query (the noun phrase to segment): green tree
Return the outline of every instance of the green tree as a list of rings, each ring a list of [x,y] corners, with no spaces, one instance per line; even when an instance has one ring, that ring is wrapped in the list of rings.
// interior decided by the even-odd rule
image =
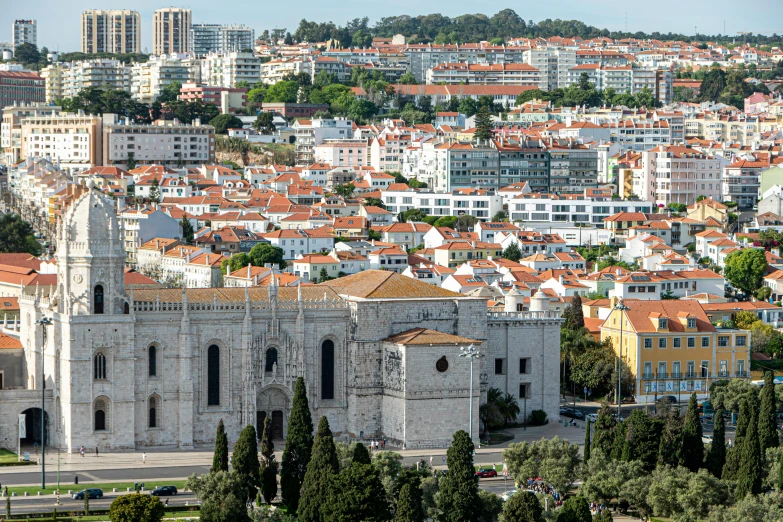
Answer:
[[[271,422],[268,415],[264,421],[261,443],[262,448],[261,452],[260,479],[261,493],[266,503],[271,505],[272,501],[277,494],[278,487],[277,484],[277,477],[278,465],[275,459],[274,452],[274,445],[271,438]]]
[[[503,500],[496,494],[486,490],[479,490],[479,502],[480,500],[479,514],[475,521],[480,522],[496,522],[502,510],[503,504]]]
[[[109,510],[109,519],[113,522],[159,522],[163,519],[165,512],[164,507],[157,496],[134,494],[121,495],[112,501]]]
[[[355,184],[351,183],[344,184],[338,185],[334,188],[334,192],[339,195],[346,199],[351,197],[355,189]]]
[[[595,426],[595,431],[592,443],[591,451],[599,450],[606,456],[610,455],[614,441],[615,422],[612,416],[608,402],[603,402],[597,416]]]
[[[736,475],[736,487],[734,492],[735,498],[738,501],[742,499],[748,494],[758,495],[761,491],[762,469],[763,469],[758,427],[758,412],[754,409],[751,413],[751,417],[746,434],[742,441],[741,453],[741,462]]]
[[[592,517],[589,506],[585,498],[578,496],[567,498],[557,517],[555,522],[592,522]]]
[[[778,460],[778,469],[777,484],[778,490],[783,490],[783,452],[780,452],[780,454]]]
[[[263,266],[267,264],[275,264],[281,269],[286,268],[287,264],[283,259],[284,253],[283,249],[266,243],[259,243],[252,247],[248,254],[251,263],[255,266]]]
[[[530,442],[512,443],[503,452],[503,457],[508,467],[509,473],[521,482],[530,477],[540,477],[558,491],[568,491],[576,479],[580,462],[578,446],[558,437]]]
[[[215,128],[215,134],[219,134],[223,135],[227,134],[229,128],[242,128],[244,123],[238,118],[230,114],[221,114],[209,120],[209,124]]]
[[[289,507],[290,511],[295,512],[299,507],[300,492],[311,456],[313,443],[313,426],[307,398],[304,380],[300,376],[296,383],[287,430],[286,443],[282,459],[280,479],[282,501]]]
[[[469,214],[464,214],[458,217],[454,225],[455,230],[461,232],[471,232],[478,221],[476,217]]]
[[[187,219],[187,216],[183,214],[180,225],[182,232],[182,237],[184,242],[189,244],[193,242],[194,238],[194,230],[192,225],[189,219]]]
[[[258,115],[252,126],[257,131],[265,135],[269,135],[275,132],[276,128],[273,121],[274,117],[273,112],[263,111],[258,114]]]
[[[717,478],[721,478],[726,459],[725,429],[722,409],[717,409],[714,413],[714,422],[713,439],[706,460],[706,468]]]
[[[696,394],[691,395],[682,432],[682,445],[680,453],[680,464],[694,473],[702,466],[704,458],[704,445],[702,439],[702,428],[699,416]]]
[[[296,81],[279,81],[268,88],[264,97],[264,101],[271,103],[294,103],[297,101],[297,97],[299,86]]]
[[[590,457],[590,452],[592,444],[591,441],[591,421],[588,417],[585,428],[586,430],[584,446],[584,453],[583,458],[584,462],[589,461]]]
[[[473,457],[474,445],[466,431],[460,430],[454,434],[452,444],[447,451],[447,474],[441,479],[438,505],[440,513],[438,517],[439,522],[457,522],[472,521],[477,517],[479,507],[478,484],[473,463]]]
[[[502,257],[511,261],[518,262],[522,257],[522,253],[517,243],[511,242],[509,246],[504,249],[502,253]]]
[[[620,497],[621,491],[628,482],[634,478],[645,475],[642,463],[638,461],[628,462],[610,459],[608,455],[599,449],[593,448],[590,460],[585,463],[585,481],[578,491],[583,497],[593,499],[608,504],[610,500]]]
[[[35,232],[31,225],[23,220],[19,215],[11,213],[4,213],[0,219],[0,253],[28,253],[34,256],[39,256],[41,253],[41,246],[35,238]]]
[[[758,433],[761,450],[761,455],[765,454],[767,449],[779,446],[779,437],[777,429],[777,410],[773,372],[767,371],[764,375],[764,384],[760,396],[760,406],[758,422]]]
[[[625,443],[623,448],[622,459],[626,461],[640,460],[645,466],[647,470],[652,470],[657,463],[662,424],[659,420],[650,416],[644,410],[634,410],[623,424],[626,430]]]
[[[14,61],[28,65],[38,64],[41,60],[41,55],[36,45],[28,43],[23,43],[14,48]]]
[[[161,199],[160,191],[159,182],[157,177],[153,178],[149,192],[149,200],[155,203],[159,203]]]
[[[257,439],[255,427],[252,425],[247,425],[242,431],[236,444],[234,450],[232,457],[232,467],[242,481],[245,487],[245,495],[243,499],[246,503],[248,499],[255,499],[257,492],[257,487],[260,482],[260,466],[257,449]]]
[[[128,172],[129,171],[135,169],[137,164],[134,152],[128,152],[127,157],[126,164]]]
[[[331,484],[335,481],[339,468],[336,450],[328,421],[325,416],[321,416],[312,449],[312,456],[308,464],[302,487],[301,498],[297,512],[298,519],[304,522],[321,522],[326,520],[324,516],[324,507],[328,505]]]
[[[216,472],[219,471],[228,471],[228,442],[227,437],[222,419],[221,419],[218,424],[216,435],[215,447],[212,467],[212,471]]]
[[[729,282],[734,286],[742,290],[748,295],[752,294],[761,287],[763,281],[763,277],[768,266],[764,250],[756,248],[749,248],[730,253],[726,258],[725,263],[724,275]]]
[[[582,301],[580,296],[577,293],[571,300],[564,311],[563,314],[565,321],[563,328],[571,330],[580,330],[585,328],[584,318],[582,306]]]
[[[401,76],[400,77],[398,81],[399,84],[404,85],[413,85],[418,84],[418,82],[415,77],[414,75],[409,72],[407,72]]]
[[[422,508],[422,493],[421,489],[418,485],[407,483],[402,486],[397,503],[394,522],[424,522],[425,518],[424,512]]]
[[[490,113],[488,107],[482,106],[476,114],[476,120],[474,136],[475,139],[485,141],[492,139],[492,129],[493,127]]]
[[[514,495],[504,503],[501,515],[500,522],[543,522],[542,509],[539,501],[534,493],[527,491],[520,491]]]
[[[350,466],[341,471],[329,484],[329,494],[326,504],[322,509],[324,513],[323,519],[327,522],[359,521],[378,522],[391,520],[391,515],[385,492],[378,469],[369,462],[369,454],[363,444],[357,444],[354,452],[356,456]]]
[[[186,488],[191,490],[201,503],[200,510],[200,519],[204,522],[249,522],[246,504],[243,498],[247,493],[243,479],[234,471],[229,472],[219,471],[198,476],[194,474],[186,481]]]

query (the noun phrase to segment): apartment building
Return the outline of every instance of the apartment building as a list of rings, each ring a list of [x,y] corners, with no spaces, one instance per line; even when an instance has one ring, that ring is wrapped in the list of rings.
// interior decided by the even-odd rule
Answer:
[[[201,83],[201,66],[200,61],[187,55],[152,56],[147,62],[133,64],[131,74],[131,92],[132,96],[143,103],[151,104],[160,94],[164,87],[174,82],[178,82],[182,84],[191,83]]]
[[[727,163],[725,159],[705,154],[690,147],[666,145],[657,147],[643,153],[643,166],[641,174],[643,186],[652,186],[654,191],[654,203],[666,206],[670,203],[694,204],[697,198],[702,195],[713,200],[720,200],[722,196],[721,174],[723,166]],[[644,199],[648,199],[645,193],[637,194]]]
[[[246,82],[251,85],[261,81],[261,58],[256,56],[251,52],[242,52],[232,51],[221,53],[208,53],[201,61],[201,81],[208,85],[229,88],[235,88],[239,82]]]
[[[81,52],[89,54],[100,53],[140,53],[142,49],[141,40],[141,19],[137,10],[100,10],[90,9],[83,12],[81,18]]]
[[[638,121],[631,119],[625,119],[621,120],[616,120],[607,124],[610,134],[610,139],[611,143],[616,143],[626,149],[637,151],[649,150],[660,145],[671,143],[671,133],[668,121]]]
[[[41,77],[45,79],[46,91],[46,102],[52,102],[58,99],[75,97],[83,89],[90,88],[115,89],[131,92],[131,67],[117,60],[105,59],[98,59],[73,62],[61,62],[53,63],[41,70]]]
[[[149,241],[158,238],[179,239],[182,235],[180,222],[160,210],[148,208],[141,209],[127,209],[119,214],[123,237],[123,242],[126,254],[126,262],[135,265],[137,249]]]
[[[334,168],[339,167],[368,166],[368,155],[370,148],[366,139],[326,139],[321,143],[314,146],[314,162],[319,163],[330,164]]]
[[[31,157],[44,158],[59,165],[62,170],[73,173],[88,169],[103,164],[101,141],[102,119],[98,116],[88,115],[81,113],[62,113],[44,116],[40,115],[23,118],[21,122],[21,157]]]
[[[442,45],[434,44],[414,44],[406,45],[401,51],[407,58],[409,70],[420,83],[425,83],[428,70],[442,63],[457,63],[462,62],[471,64],[484,63],[490,64],[501,63],[523,63],[524,47],[500,46],[494,46],[480,43],[459,45],[449,44]]]
[[[500,188],[522,183],[526,183],[532,192],[548,192],[550,188],[549,178],[550,162],[550,155],[545,149],[536,147],[528,147],[527,144],[504,139],[492,141],[494,146],[498,151],[500,166]]]
[[[369,159],[371,166],[380,172],[402,172],[403,150],[411,144],[411,136],[407,134],[396,136],[392,134],[388,134],[384,136],[372,139],[369,152]]]
[[[750,367],[750,332],[746,330],[723,329],[714,327],[698,301],[690,300],[652,300],[646,301],[628,300],[624,302],[628,310],[615,309],[613,300],[612,307],[600,328],[602,340],[611,339],[615,351],[630,367],[635,381],[634,392],[638,404],[652,403],[662,395],[686,395],[696,393],[699,398],[707,398],[712,380],[734,378],[748,379]]]
[[[697,138],[709,141],[732,143],[737,143],[744,146],[749,146],[760,139],[760,126],[758,117],[741,114],[732,115],[697,112],[693,111],[685,114],[684,130],[685,138]]]
[[[540,72],[540,89],[544,91],[552,90],[558,88],[564,88],[568,86],[568,71],[576,65],[576,53],[574,50],[550,48],[527,49],[523,53],[523,62],[537,68]]]
[[[723,173],[722,188],[722,201],[731,201],[737,203],[739,208],[746,209],[753,207],[758,201],[760,197],[760,180],[761,172],[769,168],[769,163],[762,161],[753,161],[741,159],[726,166]]]
[[[210,53],[240,52],[253,49],[255,41],[255,30],[242,24],[225,25],[200,23],[191,25],[191,36],[192,52],[197,56],[204,56]]]
[[[541,81],[541,72],[535,67],[525,63],[472,64],[464,63],[446,63],[440,64],[428,70],[426,80],[427,85],[440,84],[476,84],[499,85],[525,85],[539,88]]]
[[[107,120],[103,128],[103,157],[106,165],[127,166],[128,158],[132,157],[138,166],[149,165],[176,165],[186,167],[196,167],[206,163],[212,163],[215,159],[215,127],[201,124],[197,119],[193,124],[183,124],[176,121],[159,120],[150,125],[139,125],[118,121],[116,117]]]
[[[35,73],[19,71],[0,71],[0,107],[9,107],[7,106],[45,102],[46,90],[45,81],[42,77]]]
[[[191,10],[183,8],[170,7],[156,10],[153,15],[153,39],[152,52],[157,55],[175,53],[188,53],[192,52],[191,38]]]
[[[11,44],[14,49],[20,45],[27,43],[37,47],[37,21],[32,19],[27,20],[14,20],[12,27],[12,39]]]
[[[285,76],[303,73],[313,76],[313,61],[305,57],[297,57],[295,58],[285,58],[272,60],[262,63],[260,67],[261,75],[261,81],[267,84],[271,85],[282,81]]]
[[[42,103],[36,103],[34,104],[27,104],[7,106],[2,108],[2,121],[0,124],[0,148],[2,148],[4,161],[6,165],[13,165],[22,159],[21,153],[22,139],[21,123],[23,118],[34,116],[50,116],[59,114],[61,107]]]
[[[247,89],[241,88],[231,88],[211,86],[200,86],[194,83],[183,84],[180,90],[179,100],[190,101],[201,100],[207,103],[211,103],[221,108],[225,100],[228,109],[240,111],[245,108],[247,99]]]
[[[315,146],[321,144],[327,139],[337,140],[338,139],[347,139],[353,137],[353,122],[344,118],[328,119],[298,120],[293,124],[296,138],[295,147],[297,158],[297,165],[302,166],[308,166],[315,163]]]
[[[592,198],[581,195],[532,194],[520,194],[508,202],[508,210],[511,221],[523,221],[527,226],[534,227],[548,223],[571,223],[589,224],[603,229],[604,219],[619,212],[637,212],[650,213],[652,205],[650,202],[642,201],[613,200],[609,198]]]
[[[549,191],[557,193],[583,193],[586,188],[598,187],[598,151],[594,149],[589,149],[585,146],[571,143],[567,146],[555,145],[549,146]]]
[[[489,221],[495,214],[503,209],[503,199],[494,189],[456,189],[450,192],[431,192],[427,189],[421,190],[407,189],[409,190],[386,190],[382,191],[381,197],[387,210],[395,215],[401,212],[416,208],[422,210],[425,214],[435,216],[459,216],[465,214],[472,215],[482,221]]]

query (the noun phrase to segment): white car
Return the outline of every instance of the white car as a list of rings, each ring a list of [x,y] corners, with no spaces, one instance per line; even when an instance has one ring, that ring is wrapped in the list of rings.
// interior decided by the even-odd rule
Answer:
[[[507,501],[519,490],[511,490],[502,494],[501,497],[503,501]]]
[[[703,435],[702,438],[702,442],[705,444],[711,444],[713,441],[714,440],[712,435]]]
[[[595,423],[597,421],[598,415],[597,413],[593,413],[586,415],[586,419],[590,420],[592,422],[590,423]]]

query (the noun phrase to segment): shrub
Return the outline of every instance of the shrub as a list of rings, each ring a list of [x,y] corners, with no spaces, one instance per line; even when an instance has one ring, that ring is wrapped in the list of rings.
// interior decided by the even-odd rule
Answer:
[[[544,425],[548,423],[547,415],[544,410],[533,410],[530,415],[528,419],[528,424],[532,426],[539,426]]]

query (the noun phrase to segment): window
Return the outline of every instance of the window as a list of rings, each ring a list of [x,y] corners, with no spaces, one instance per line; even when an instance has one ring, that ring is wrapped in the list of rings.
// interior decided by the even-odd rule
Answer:
[[[703,360],[700,365],[701,377],[708,377],[709,375],[709,361]]]
[[[644,365],[644,374],[643,374],[646,379],[652,378],[652,363],[650,362],[645,362]]]
[[[678,360],[677,362],[673,362],[672,367],[672,377],[675,378],[680,378],[681,366],[681,364]]]
[[[104,314],[104,290],[102,285],[96,285],[94,291],[94,301],[93,314]]]
[[[746,337],[744,336],[737,336],[736,339],[736,346],[746,346]]]
[[[688,318],[687,321],[687,328],[695,328],[696,326],[696,319],[694,318]]]
[[[721,377],[725,377],[728,376],[728,361],[724,360],[721,360],[719,364],[720,364],[719,369],[719,373]]]
[[[495,361],[495,375],[505,375],[505,359],[501,358],[496,358]]]
[[[148,352],[148,376],[157,376],[157,362],[156,358],[157,352],[156,346],[150,346]]]
[[[665,362],[659,362],[658,365],[658,375],[659,379],[661,377],[665,378],[667,376],[666,369],[667,363]]]
[[[677,337],[673,338],[673,348],[681,348],[681,338]]]
[[[745,361],[743,360],[738,360],[737,363],[737,375],[740,376],[744,376],[745,372],[744,367],[745,369]]]
[[[265,363],[265,372],[269,373],[273,371],[277,362],[277,358],[278,354],[276,348],[270,348],[266,350]]]
[[[148,428],[158,428],[158,420],[157,416],[158,412],[158,402],[156,397],[152,396],[149,400],[148,417]]]
[[[701,346],[704,347],[709,347],[709,337],[702,337],[702,341]]]
[[[102,353],[97,353],[94,358],[94,379],[98,380],[101,379],[106,379],[107,372],[106,371],[106,356]]]
[[[528,384],[526,383],[520,383],[519,386],[519,399],[523,399],[527,398],[527,392]]]
[[[695,375],[695,362],[693,361],[688,361],[687,364],[687,377],[694,377]]]
[[[528,362],[530,360],[527,358],[520,358],[519,361],[519,373],[522,374],[526,374],[529,372],[530,366]]]
[[[664,318],[660,318],[662,319],[659,319],[659,329],[667,329],[668,327],[668,319]]]
[[[322,343],[321,366],[321,399],[326,400],[334,399],[334,343],[330,340],[326,340]]]
[[[220,348],[216,345],[212,345],[208,348],[207,357],[207,406],[216,406],[220,404]]]
[[[658,346],[660,348],[667,348],[667,340],[665,337],[661,337],[660,339],[659,337]]]
[[[687,347],[690,348],[694,348],[695,346],[695,338],[693,337],[688,337],[687,340]]]
[[[644,341],[644,348],[649,349],[653,348],[652,347],[652,338],[645,338]]]
[[[107,417],[106,413],[107,409],[107,404],[105,400],[101,398],[95,400],[94,407],[94,431],[105,431],[107,428]]]

